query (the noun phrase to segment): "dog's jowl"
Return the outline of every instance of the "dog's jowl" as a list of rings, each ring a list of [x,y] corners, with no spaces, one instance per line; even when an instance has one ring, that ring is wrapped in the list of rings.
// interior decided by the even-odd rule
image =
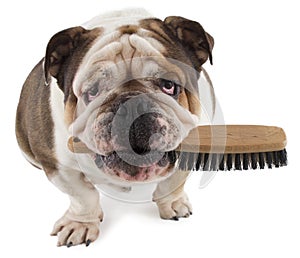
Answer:
[[[101,185],[115,186],[124,189],[147,183],[158,184],[152,196],[158,207],[161,218],[177,220],[181,217],[188,217],[193,211],[183,188],[189,171],[177,171],[176,166],[176,155],[174,151],[191,129],[198,125],[201,111],[201,106],[197,82],[201,76],[202,64],[208,60],[212,63],[213,38],[205,32],[200,23],[176,16],[170,16],[162,20],[153,17],[144,11],[126,10],[98,16],[82,26],[70,28],[57,33],[50,39],[45,52],[45,56],[35,67],[29,75],[23,86],[17,111],[16,124],[16,134],[19,145],[26,159],[37,168],[44,170],[49,180],[59,189],[70,196],[70,206],[61,218],[56,222],[52,234],[58,236],[58,245],[72,246],[84,243],[88,245],[97,239],[103,215],[96,186]],[[90,151],[86,153],[72,153],[68,147],[68,139],[73,136],[84,143]]]

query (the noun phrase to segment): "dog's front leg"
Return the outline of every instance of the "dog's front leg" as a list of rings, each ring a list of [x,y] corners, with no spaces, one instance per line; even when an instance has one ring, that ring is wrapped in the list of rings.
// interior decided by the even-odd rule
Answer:
[[[69,195],[70,199],[70,206],[62,218],[58,220],[55,224],[51,235],[58,235],[58,246],[67,245],[68,247],[84,243],[87,245],[96,240],[99,234],[99,225],[103,218],[103,214],[99,202],[99,194],[96,188],[85,178],[84,174],[79,171],[74,170],[64,169],[51,174],[51,176],[48,175],[49,180],[63,192]]]
[[[166,219],[170,219],[177,220],[181,217],[189,217],[192,213],[192,207],[184,190],[184,186],[186,179],[190,172],[178,170],[175,173],[165,180],[159,183],[153,195],[153,201],[155,201],[158,207],[161,218]]]

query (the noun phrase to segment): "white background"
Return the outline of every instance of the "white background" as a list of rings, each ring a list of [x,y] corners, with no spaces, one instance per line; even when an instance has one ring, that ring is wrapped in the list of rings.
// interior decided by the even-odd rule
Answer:
[[[299,6],[296,0],[274,1],[253,0],[249,1],[217,1],[213,0],[199,1],[186,0],[180,1],[129,1],[116,0],[98,1],[94,0],[70,1],[55,0],[47,1],[1,1],[1,49],[1,125],[0,232],[0,257],[174,257],[299,257],[300,216],[299,201],[300,196],[299,115],[299,71],[300,47],[299,26],[300,22]],[[44,54],[46,45],[50,37],[60,30],[80,24],[101,12],[125,7],[144,7],[161,19],[169,15],[178,15],[199,21],[215,39],[214,66],[205,65],[214,83],[217,96],[222,108],[227,123],[278,125],[284,128],[288,138],[289,165],[285,168],[259,171],[229,172],[219,172],[212,182],[204,189],[199,189],[200,173],[193,173],[187,184],[187,190],[194,208],[194,215],[188,219],[182,219],[178,222],[160,220],[155,205],[151,203],[140,205],[121,203],[102,196],[102,204],[105,214],[100,238],[87,249],[83,246],[70,248],[56,248],[56,237],[49,236],[53,224],[63,213],[68,205],[68,198],[49,183],[43,173],[29,165],[21,155],[14,138],[14,116],[21,87],[27,75]]]

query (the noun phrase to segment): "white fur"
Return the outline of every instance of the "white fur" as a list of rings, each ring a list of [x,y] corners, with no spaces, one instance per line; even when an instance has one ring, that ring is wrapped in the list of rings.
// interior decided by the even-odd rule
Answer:
[[[184,192],[182,187],[188,176],[190,172],[184,171],[176,171],[174,174],[164,181],[159,184],[155,191],[153,195],[153,199],[156,203],[158,207],[161,218],[167,219],[171,219],[175,217],[179,218],[180,217],[188,217],[192,211],[192,207],[185,192]]]
[[[56,78],[51,78],[51,83],[48,87],[51,89],[50,100],[51,109],[54,125],[55,146],[55,150],[59,164],[69,166],[67,167],[72,167],[75,161],[67,154],[68,158],[66,160],[66,153],[68,153],[67,145],[67,141],[70,136],[66,127],[64,120],[64,94],[59,88],[56,82]],[[68,164],[63,164],[67,161],[68,159]]]
[[[149,18],[153,17],[150,13],[143,9],[139,9],[138,8],[134,9],[127,9],[116,11],[110,12],[103,14],[101,14],[84,23],[82,26],[87,29],[92,29],[96,27],[101,27],[105,26],[106,32],[110,32],[123,25],[129,25],[127,24],[137,25],[140,19]]]
[[[64,120],[64,94],[59,88],[55,79],[51,78],[51,82],[49,86],[51,90],[50,99],[51,113],[54,125],[54,144],[58,171],[50,178],[51,182],[70,197],[71,203],[69,208],[65,214],[56,224],[52,233],[56,234],[60,232],[58,245],[65,245],[71,242],[76,245],[82,242],[82,232],[88,232],[87,236],[89,240],[95,240],[99,234],[98,227],[103,215],[99,202],[99,195],[94,185],[101,184],[105,185],[104,191],[114,197],[116,193],[111,187],[116,185],[118,189],[124,190],[119,199],[139,201],[148,201],[151,197],[145,197],[145,190],[149,190],[151,195],[155,185],[144,182],[125,182],[120,179],[111,177],[107,175],[97,167],[93,159],[87,154],[74,154],[67,148],[67,140],[74,134],[66,126]],[[140,20],[152,16],[144,10],[135,9],[110,13],[96,17],[83,25],[87,29],[98,27],[103,27],[103,32],[93,45],[86,55],[74,79],[73,91],[79,99],[77,115],[90,114],[81,101],[80,97],[86,81],[90,83],[93,78],[89,78],[88,73],[94,73],[98,75],[102,73],[105,81],[105,74],[110,72],[111,78],[117,78],[116,82],[123,79],[121,71],[129,65],[132,55],[145,56],[160,57],[160,61],[152,59],[153,63],[149,62],[141,67],[136,63],[135,71],[139,71],[142,76],[153,76],[160,73],[161,67],[169,68],[165,71],[170,71],[171,63],[163,58],[164,47],[156,40],[151,37],[145,29],[139,29],[135,35],[122,35],[116,28],[125,25],[137,25]],[[185,216],[189,216],[192,208],[184,192],[180,189],[176,190],[180,181],[183,185],[188,173],[172,171],[167,179],[162,177],[155,183],[159,183],[156,191],[154,195],[162,218],[169,218]],[[192,127],[197,125],[198,119],[181,110],[179,120],[188,125],[187,131]],[[176,73],[179,81],[183,82],[187,79],[174,64],[171,70]],[[132,191],[135,196],[129,199],[125,192],[132,186],[138,186],[138,191]],[[79,131],[83,128],[87,117],[83,117]],[[103,59],[99,62],[100,66],[95,65],[94,61],[99,61],[99,57]],[[168,105],[174,107],[175,103],[164,103]],[[108,65],[113,63],[115,70]],[[169,195],[173,190],[177,192]],[[91,111],[95,108],[90,105]],[[35,163],[27,157],[31,163]]]
[[[75,155],[67,148],[67,142],[70,136],[64,122],[64,100],[63,102],[64,95],[53,78],[49,86],[51,90],[50,99],[50,103],[52,112],[52,116],[54,124],[54,141],[56,157],[58,161],[58,172],[51,178],[51,182],[55,185],[62,191],[68,194],[71,198],[71,204],[70,208],[72,211],[69,216],[80,216],[84,210],[87,214],[82,218],[85,221],[95,221],[94,214],[98,212],[94,210],[98,208],[98,193],[87,186],[80,175],[82,171]]]

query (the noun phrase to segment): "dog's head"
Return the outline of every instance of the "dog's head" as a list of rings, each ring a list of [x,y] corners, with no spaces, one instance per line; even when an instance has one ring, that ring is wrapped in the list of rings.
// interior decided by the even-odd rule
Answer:
[[[212,64],[212,55],[213,39],[202,27],[199,23],[180,17],[168,17],[163,21],[152,18],[131,18],[132,22],[128,22],[128,17],[122,23],[122,17],[104,21],[94,28],[87,29],[80,27],[71,28],[58,33],[52,37],[48,45],[44,63],[45,75],[47,82],[54,76],[65,97],[65,121],[72,135],[79,137],[94,153],[93,157],[98,167],[109,173],[131,181],[140,181],[149,180],[167,174],[175,163],[174,150],[191,129],[197,125],[197,118],[200,114],[200,107],[197,82],[202,65],[208,58]]]

